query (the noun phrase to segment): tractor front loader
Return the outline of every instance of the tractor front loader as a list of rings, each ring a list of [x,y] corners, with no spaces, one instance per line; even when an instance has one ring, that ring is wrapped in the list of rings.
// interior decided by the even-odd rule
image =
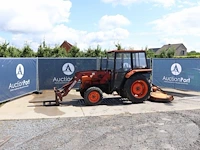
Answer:
[[[117,92],[121,97],[126,98],[134,103],[141,103],[146,100],[149,99],[154,101],[169,102],[173,100],[173,96],[167,94],[158,87],[150,83],[148,77],[153,69],[148,68],[147,63],[146,55],[145,51],[139,50],[116,50],[107,52],[107,60],[106,67],[102,69],[98,70],[93,70],[83,71],[77,72],[71,81],[66,84],[60,89],[54,88],[55,94],[56,104],[58,105],[74,86],[79,80],[81,83],[78,91],[79,91],[84,100],[86,105],[96,105],[101,103],[103,99],[103,93],[110,94]]]

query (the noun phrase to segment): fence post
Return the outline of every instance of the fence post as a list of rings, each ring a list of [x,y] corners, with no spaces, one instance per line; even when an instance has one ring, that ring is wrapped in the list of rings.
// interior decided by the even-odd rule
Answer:
[[[100,69],[100,61],[99,57],[96,57],[96,68],[97,70]]]

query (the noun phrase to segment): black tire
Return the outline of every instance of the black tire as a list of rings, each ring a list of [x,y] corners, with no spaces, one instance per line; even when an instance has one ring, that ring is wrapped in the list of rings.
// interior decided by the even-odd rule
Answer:
[[[82,97],[83,99],[84,97],[84,90],[80,90],[80,94]]]
[[[126,91],[124,89],[120,89],[117,93],[122,97],[120,98],[127,98]]]
[[[89,106],[93,105],[96,105],[101,103],[103,99],[103,94],[101,89],[97,87],[91,87],[87,89],[84,93],[84,100],[86,105],[91,105]]]
[[[134,75],[128,79],[127,80],[125,83],[125,88],[127,96],[127,98],[133,102],[134,103],[141,103],[149,98],[151,90],[150,84],[146,77],[140,74],[136,75]]]

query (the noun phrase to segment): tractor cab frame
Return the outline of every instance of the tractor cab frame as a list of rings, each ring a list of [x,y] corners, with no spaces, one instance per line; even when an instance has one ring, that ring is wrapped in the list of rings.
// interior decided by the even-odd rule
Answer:
[[[107,53],[106,70],[111,71],[111,91],[119,91],[123,86],[127,78],[128,78],[137,72],[137,73],[141,73],[145,76],[148,77],[148,74],[153,70],[151,69],[150,69],[147,62],[146,55],[145,51],[139,50],[112,50],[114,51],[110,51]]]

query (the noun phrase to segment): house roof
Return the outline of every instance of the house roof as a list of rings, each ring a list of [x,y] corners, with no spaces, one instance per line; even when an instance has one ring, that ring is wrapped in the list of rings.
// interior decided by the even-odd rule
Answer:
[[[177,50],[180,46],[184,46],[186,48],[182,43],[178,43],[180,44],[171,44],[163,45],[159,50],[158,49],[156,53],[158,54],[159,53],[164,50],[166,50],[166,51],[170,49],[172,49]]]
[[[70,49],[73,45],[66,41],[65,41],[59,46],[61,47],[65,49],[67,50],[65,51],[69,51]]]
[[[155,53],[161,48],[149,48],[149,50],[153,51]]]

